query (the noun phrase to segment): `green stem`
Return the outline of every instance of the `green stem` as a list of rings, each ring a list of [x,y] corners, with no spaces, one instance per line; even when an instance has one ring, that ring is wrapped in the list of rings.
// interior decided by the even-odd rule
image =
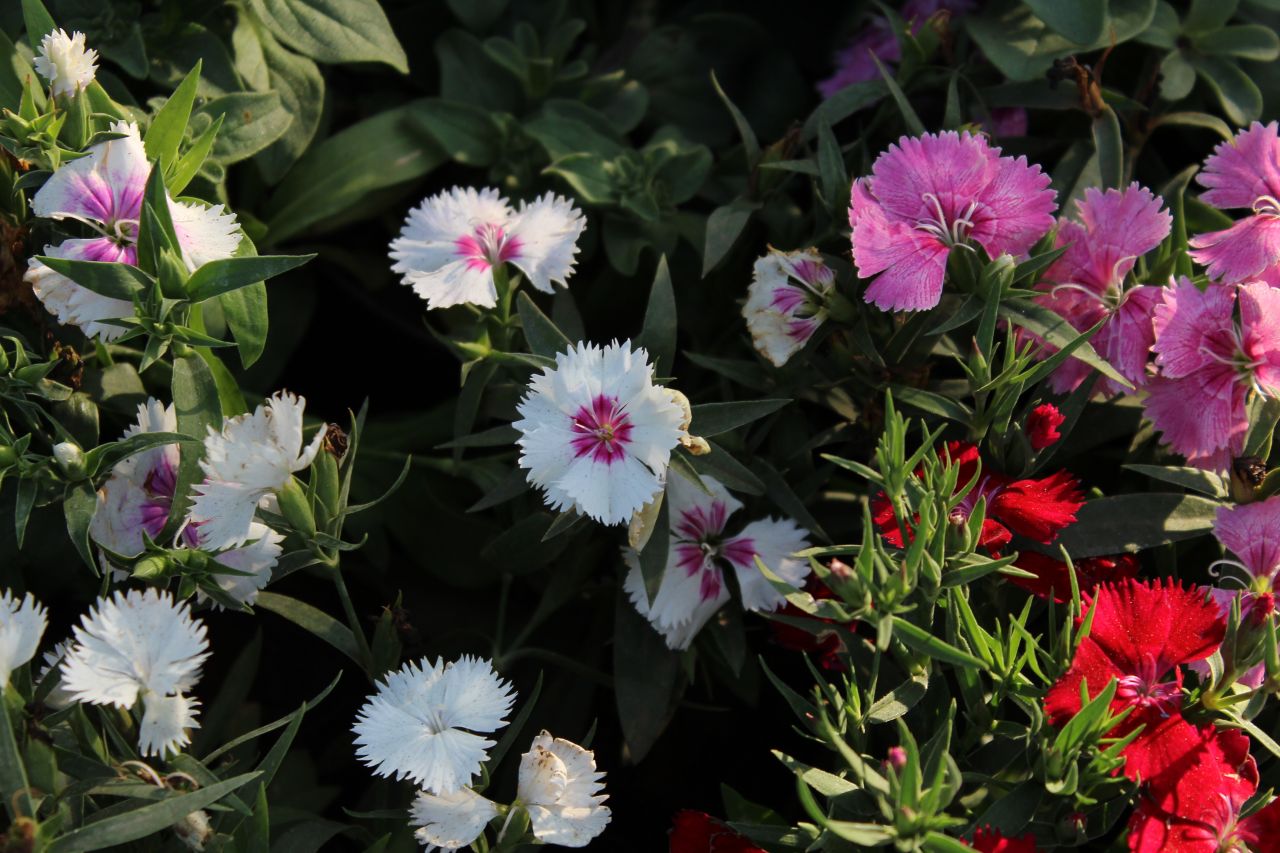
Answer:
[[[336,559],[330,563],[331,573],[350,629],[354,635],[365,670],[372,677],[376,676],[373,670],[373,655],[355,609]]]

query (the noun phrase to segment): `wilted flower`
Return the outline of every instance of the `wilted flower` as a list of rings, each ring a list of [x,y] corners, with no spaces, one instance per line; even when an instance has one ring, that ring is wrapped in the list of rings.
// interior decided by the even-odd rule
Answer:
[[[7,685],[12,672],[31,660],[34,656],[47,625],[46,609],[29,593],[20,599],[5,590],[0,592],[0,694]]]
[[[522,418],[513,424],[522,435],[516,442],[521,447],[520,466],[529,470],[528,481],[542,490],[546,504],[557,510],[574,509],[606,525],[625,523],[661,490],[672,450],[686,433],[681,427],[683,411],[666,390],[653,384],[653,368],[644,349],[632,349],[629,341],[604,346],[582,343],[556,356],[556,365],[533,377],[518,410]]]
[[[462,787],[456,791],[439,795],[420,791],[410,809],[410,824],[416,827],[414,835],[425,847],[427,853],[438,849],[446,853],[452,853],[471,844],[480,836],[488,822],[498,814],[495,804],[470,788]]]
[[[96,74],[98,55],[95,50],[86,48],[86,39],[84,33],[76,31],[69,35],[62,28],[43,35],[40,48],[33,62],[34,69],[49,82],[54,96],[74,96],[88,87],[94,80]]]
[[[1160,375],[1150,383],[1144,411],[1172,449],[1198,467],[1224,471],[1241,452],[1248,427],[1246,404],[1251,391],[1270,398],[1280,392],[1280,291],[1258,281],[1236,286],[1211,284],[1203,291],[1185,277],[1176,286],[1167,288],[1154,316],[1156,362]],[[1238,301],[1239,321],[1234,312]]]
[[[139,749],[143,755],[163,755],[189,743],[188,729],[198,727],[196,715],[199,702],[185,695],[199,681],[201,665],[208,656],[205,624],[191,617],[187,603],[177,604],[169,593],[150,588],[143,592],[135,590],[101,599],[73,632],[75,643],[61,664],[62,685],[77,702],[129,708],[141,698],[144,710],[139,733]]]
[[[433,309],[468,303],[486,307],[495,306],[497,297],[493,268],[506,263],[514,264],[539,291],[553,292],[553,282],[565,286],[573,271],[578,239],[586,225],[581,211],[565,198],[549,193],[514,210],[497,189],[457,188],[428,197],[409,213],[399,236],[391,244],[392,269]]]
[[[480,768],[493,742],[476,733],[491,733],[504,726],[515,696],[510,684],[499,677],[490,662],[465,655],[457,661],[446,664],[441,658],[433,663],[426,658],[405,664],[401,669],[387,676],[378,686],[378,690],[360,710],[354,728],[358,756],[381,776],[411,779],[434,795],[452,794],[468,784]]]
[[[1028,440],[1033,450],[1037,451],[1045,449],[1060,440],[1062,436],[1058,430],[1067,419],[1054,404],[1046,403],[1037,406],[1033,409],[1027,419],[1026,432]]]
[[[1208,658],[1222,642],[1226,627],[1217,605],[1207,600],[1204,589],[1183,587],[1175,583],[1126,581],[1100,585],[1086,608],[1085,618],[1093,611],[1090,631],[1077,648],[1069,669],[1045,696],[1045,710],[1054,725],[1062,725],[1081,709],[1081,684],[1086,684],[1090,698],[1098,695],[1114,678],[1119,682],[1109,710],[1114,714],[1131,707],[1133,711],[1111,731],[1111,736],[1122,737],[1141,725],[1145,728],[1124,750],[1126,777],[1148,779],[1167,769],[1171,757],[1184,750],[1195,729],[1181,717],[1183,665]]]
[[[585,847],[604,830],[611,817],[610,809],[603,805],[607,795],[602,794],[604,773],[597,770],[593,752],[564,739],[554,738],[544,730],[534,740],[528,752],[522,755],[519,769],[518,800],[528,811],[534,836],[541,842],[566,847]]]
[[[77,220],[99,234],[91,238],[73,238],[44,248],[45,256],[136,265],[138,231],[145,188],[151,168],[136,124],[116,121],[110,130],[125,135],[89,147],[86,155],[62,165],[35,194],[31,208],[37,216],[59,220]],[[126,329],[106,321],[134,317],[133,303],[97,294],[33,259],[24,275],[43,305],[63,323],[77,324],[86,335],[109,341],[123,334]],[[216,205],[170,201],[170,213],[185,265],[192,271],[209,260],[233,256],[241,240],[235,216]]]
[[[1036,300],[1065,318],[1077,331],[1083,332],[1104,321],[1104,326],[1089,340],[1093,348],[1137,388],[1146,384],[1148,356],[1155,337],[1151,317],[1163,288],[1125,283],[1138,258],[1158,246],[1169,233],[1172,220],[1161,199],[1136,183],[1122,190],[1089,188],[1077,203],[1078,221],[1063,219],[1059,226],[1054,246],[1067,249],[1045,272],[1040,288],[1045,293]],[[1068,359],[1052,373],[1048,384],[1059,394],[1075,390],[1093,369],[1077,359]],[[1104,376],[1100,381],[1103,392],[1116,395],[1126,389]],[[1054,348],[1046,346],[1040,351],[1047,356]]]
[[[849,215],[854,262],[860,278],[873,279],[864,298],[883,310],[925,310],[939,304],[948,257],[953,248],[977,243],[993,258],[1003,254],[1022,255],[1053,226],[1054,191],[1049,189],[1050,177],[1022,158],[1004,157],[982,137],[948,131],[914,138],[904,136],[876,159],[871,175],[853,182]]]
[[[834,273],[827,266],[815,248],[789,253],[772,249],[755,262],[753,278],[743,312],[756,349],[776,366],[780,367],[805,345],[827,316],[824,301],[834,285]]]
[[[204,442],[205,456],[200,465],[208,479],[196,487],[189,518],[201,526],[200,537],[203,547],[221,549],[241,545],[252,535],[252,523],[255,510],[262,499],[285,488],[292,478],[292,474],[309,466],[320,448],[326,430],[318,430],[308,445],[303,446],[303,415],[306,400],[283,390],[270,398],[253,412],[225,420],[221,431],[210,430]]]
[[[757,557],[774,573],[794,586],[801,586],[810,569],[807,562],[792,555],[810,546],[804,531],[789,519],[764,519],[749,523],[736,536],[726,534],[729,517],[743,505],[712,477],[701,478],[712,494],[708,494],[681,475],[668,480],[666,498],[671,525],[667,561],[654,601],[649,601],[637,552],[629,549],[623,552],[630,569],[624,586],[637,610],[649,620],[673,649],[687,648],[701,628],[731,597],[722,571],[730,567],[735,573],[745,609],[770,612],[784,605],[785,599],[760,572],[755,561]]]
[[[1248,209],[1253,213],[1224,230],[1193,236],[1189,241],[1192,259],[1206,266],[1210,278],[1230,283],[1258,280],[1280,287],[1280,174],[1275,167],[1280,154],[1280,135],[1275,121],[1265,126],[1256,121],[1229,142],[1219,143],[1197,176],[1198,182],[1209,189],[1200,197],[1207,203],[1221,209]]]

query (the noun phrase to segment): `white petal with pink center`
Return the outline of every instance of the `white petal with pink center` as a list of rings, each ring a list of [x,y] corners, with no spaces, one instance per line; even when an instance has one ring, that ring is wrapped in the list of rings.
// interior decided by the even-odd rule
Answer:
[[[31,259],[23,280],[31,285],[36,296],[48,311],[54,315],[61,324],[79,326],[85,335],[109,342],[123,335],[127,329],[105,321],[133,317],[134,307],[132,302],[102,295],[81,286],[37,260]],[[133,257],[125,257],[119,246],[100,239],[77,239],[44,246],[43,254],[48,257],[98,261],[133,261]]]
[[[0,592],[0,694],[4,690],[13,671],[31,660],[34,656],[47,625],[46,609],[29,593],[20,599],[6,590]]]
[[[755,262],[753,280],[748,289],[748,297],[742,312],[757,350],[777,367],[781,367],[806,344],[826,318],[823,301],[834,285],[834,274],[827,266],[815,248],[789,253],[772,249]]]
[[[578,239],[586,225],[581,212],[570,201],[550,193],[514,211],[497,189],[454,188],[425,199],[409,213],[399,236],[391,243],[392,270],[434,309],[467,303],[492,308],[497,302],[494,267],[508,262],[519,268],[537,289],[551,293],[556,282],[564,287],[573,271]]]
[[[438,795],[420,791],[410,808],[410,824],[415,827],[415,838],[425,846],[427,853],[438,850],[442,853],[453,853],[473,843],[481,835],[486,825],[499,813],[494,803],[471,789],[464,787],[454,792]]]
[[[196,487],[189,518],[200,526],[200,545],[214,551],[236,547],[248,540],[254,515],[260,500],[286,485],[293,473],[309,466],[320,448],[325,432],[322,427],[307,446],[303,446],[303,415],[306,400],[288,392],[278,392],[252,413],[226,419],[220,432],[210,429],[205,441],[205,459],[200,463],[207,479]]]
[[[51,90],[54,96],[73,96],[86,88],[95,80],[98,56],[96,50],[86,48],[86,38],[84,33],[76,31],[69,35],[61,28],[43,35],[40,48],[32,63],[35,70],[51,84]]]
[[[547,504],[557,510],[574,509],[602,523],[611,525],[624,523],[663,488],[671,451],[686,433],[682,427],[683,411],[666,390],[653,383],[653,369],[644,350],[615,342],[603,347],[583,342],[556,357],[556,365],[531,378],[527,394],[517,408],[522,418],[513,424],[521,434],[517,442],[521,449],[520,466],[529,470],[528,481],[542,490]]]
[[[768,519],[751,522],[737,535],[726,534],[730,516],[743,506],[717,479],[703,476],[709,495],[679,474],[668,481],[666,499],[669,503],[670,534],[667,564],[653,600],[649,602],[637,552],[624,548],[624,558],[629,568],[624,587],[638,611],[662,634],[671,649],[686,649],[700,630],[731,597],[723,572],[727,566],[733,566],[745,609],[756,611],[773,611],[785,601],[755,565],[758,556],[774,573],[798,587],[809,573],[808,563],[791,555],[809,546],[804,531],[788,519]]]
[[[244,604],[251,605],[256,601],[259,592],[270,582],[272,573],[282,551],[283,536],[266,525],[254,520],[250,525],[247,544],[214,554],[214,559],[222,566],[249,573],[245,575],[216,574],[215,579],[218,586],[231,597]],[[205,602],[206,596],[198,591],[198,599]]]
[[[603,831],[611,819],[611,810],[602,804],[608,797],[602,793],[604,773],[597,770],[593,752],[567,740],[553,737],[544,730],[534,740],[528,752],[521,756],[517,796],[529,813],[534,836],[543,843],[574,848],[585,847]]]

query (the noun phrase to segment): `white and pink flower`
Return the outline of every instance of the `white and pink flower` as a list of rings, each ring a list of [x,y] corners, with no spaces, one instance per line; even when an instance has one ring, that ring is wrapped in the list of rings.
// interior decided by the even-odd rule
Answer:
[[[815,248],[789,253],[771,249],[769,253],[759,258],[754,265],[754,275],[743,311],[755,348],[775,366],[781,367],[808,342],[827,317],[824,302],[834,286],[834,273],[825,263]]]
[[[653,369],[644,350],[615,342],[603,347],[583,342],[556,357],[556,365],[531,378],[528,394],[517,408],[522,418],[513,425],[522,433],[517,442],[522,451],[519,465],[529,470],[528,481],[542,490],[547,504],[560,511],[572,508],[604,524],[622,524],[662,490],[671,452],[685,433],[684,411],[667,390],[653,383]]]
[[[61,28],[44,35],[38,52],[33,61],[34,69],[51,84],[52,95],[71,97],[85,90],[94,80],[96,75],[98,56],[96,50],[86,48],[86,38],[84,33],[76,31],[69,35]]]
[[[31,209],[37,216],[57,220],[75,220],[98,233],[94,238],[71,238],[43,250],[48,257],[136,265],[138,231],[146,185],[151,168],[136,124],[116,121],[110,130],[124,135],[90,147],[84,156],[68,162],[56,171],[34,196]],[[25,277],[42,303],[61,323],[78,325],[86,335],[110,341],[125,333],[125,328],[108,321],[134,317],[133,303],[99,294],[81,286],[37,260],[30,261]],[[185,265],[191,272],[207,261],[234,256],[241,239],[235,216],[220,205],[206,207],[199,203],[170,200],[170,211]]]
[[[682,476],[671,477],[667,484],[666,497],[670,522],[670,537],[667,563],[657,594],[649,601],[637,553],[630,548],[623,551],[630,570],[624,585],[634,605],[665,638],[670,649],[686,649],[707,621],[731,598],[723,572],[727,567],[734,571],[745,609],[768,613],[782,606],[786,601],[759,570],[755,561],[757,557],[774,573],[794,586],[801,586],[810,569],[806,560],[792,556],[809,546],[805,531],[789,519],[769,518],[750,522],[736,535],[727,534],[729,517],[743,506],[720,482],[710,477],[701,478],[712,494],[708,494]]]
[[[584,215],[569,200],[551,193],[513,209],[497,189],[457,188],[428,197],[408,214],[400,235],[391,243],[392,268],[433,310],[466,303],[492,308],[498,299],[493,270],[508,263],[517,267],[537,290],[552,293],[556,283],[564,287],[573,271],[578,239],[585,227]]]

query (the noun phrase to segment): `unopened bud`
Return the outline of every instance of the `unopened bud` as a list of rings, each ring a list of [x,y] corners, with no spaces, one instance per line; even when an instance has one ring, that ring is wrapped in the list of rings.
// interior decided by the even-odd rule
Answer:
[[[166,576],[170,569],[170,563],[168,559],[162,556],[148,556],[138,561],[134,566],[131,577],[141,580],[153,580],[160,579]]]
[[[297,479],[291,476],[284,486],[276,493],[281,513],[293,528],[309,540],[314,539],[317,531],[316,524],[305,490]]]
[[[887,751],[886,764],[892,767],[896,770],[901,770],[907,764],[907,752],[900,746],[893,746]]]
[[[69,479],[76,480],[81,479],[85,476],[84,463],[84,455],[82,451],[75,443],[67,441],[56,444],[52,450],[54,459],[62,473]]]

